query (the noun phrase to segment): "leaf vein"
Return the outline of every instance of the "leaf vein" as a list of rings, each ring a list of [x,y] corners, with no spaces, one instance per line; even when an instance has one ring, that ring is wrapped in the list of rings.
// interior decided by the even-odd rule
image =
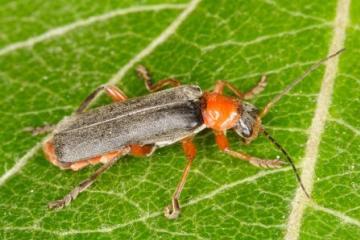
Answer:
[[[156,11],[172,9],[182,9],[187,6],[183,4],[158,4],[156,5],[140,6],[136,6],[122,9],[118,9],[113,11],[108,12],[102,15],[92,16],[86,19],[82,19],[66,25],[52,29],[42,34],[28,39],[24,41],[14,43],[4,47],[5,48],[0,49],[0,56],[5,55],[19,49],[32,47],[38,43],[51,39],[55,37],[61,36],[69,32],[81,27],[85,27],[98,22],[102,22],[115,17],[123,15],[148,11]]]
[[[325,71],[319,95],[318,94],[317,104],[310,128],[310,133],[305,150],[305,155],[303,159],[303,170],[301,176],[301,178],[306,189],[311,193],[314,183],[315,168],[317,160],[322,133],[323,133],[329,108],[331,103],[331,99],[339,60],[336,58],[329,61],[325,64]],[[299,238],[301,222],[306,206],[309,202],[309,200],[299,186],[292,202],[292,208],[288,219],[287,228],[285,236],[285,240],[295,240]],[[344,47],[346,28],[348,23],[349,17],[350,0],[339,0],[337,5],[333,37],[330,44],[329,53],[331,54]]]

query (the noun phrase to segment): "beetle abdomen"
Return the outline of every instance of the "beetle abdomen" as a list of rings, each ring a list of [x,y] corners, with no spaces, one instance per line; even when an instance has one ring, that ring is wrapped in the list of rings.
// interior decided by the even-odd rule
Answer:
[[[186,137],[190,135],[203,125],[200,107],[200,101],[201,91],[197,86],[184,86],[166,90],[138,98],[131,99],[122,103],[117,103],[97,108],[86,113],[71,117],[61,125],[54,136],[55,152],[60,162],[75,162],[79,160],[101,155],[105,153],[119,149],[130,144],[145,144],[170,143]]]

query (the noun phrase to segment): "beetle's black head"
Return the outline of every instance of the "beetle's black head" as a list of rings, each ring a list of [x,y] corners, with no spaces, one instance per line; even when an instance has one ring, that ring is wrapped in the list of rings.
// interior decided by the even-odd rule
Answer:
[[[239,120],[235,126],[233,128],[237,134],[243,138],[246,143],[250,142],[258,136],[259,132],[262,128],[261,127],[261,121],[258,115],[258,110],[255,106],[251,104],[246,102],[242,102],[241,105],[241,116]]]

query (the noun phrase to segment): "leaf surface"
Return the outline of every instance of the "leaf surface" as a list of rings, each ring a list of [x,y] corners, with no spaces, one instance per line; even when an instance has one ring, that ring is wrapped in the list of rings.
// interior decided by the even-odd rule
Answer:
[[[2,1],[0,11],[0,88],[0,143],[0,239],[157,239],[162,238],[221,239],[226,238],[249,239],[282,239],[294,230],[287,224],[294,212],[303,207],[293,239],[360,239],[359,186],[359,105],[358,48],[360,19],[356,14],[360,9],[360,4],[354,0],[347,11],[339,11],[338,4],[350,4],[348,0],[314,1],[307,0],[289,1],[282,0],[250,1],[151,1],[100,1],[47,1]],[[336,43],[349,49],[340,57],[338,68],[333,74],[334,82],[328,105],[319,104],[319,96],[325,96],[322,89],[328,65],[317,70],[282,99],[263,120],[265,127],[287,150],[299,166],[308,160],[303,158],[309,151],[307,142],[316,133],[309,131],[320,108],[326,109],[325,124],[318,135],[319,143],[314,166],[303,165],[304,172],[314,170],[311,180],[312,200],[296,205],[298,185],[289,167],[273,170],[258,169],[240,160],[229,157],[217,150],[211,130],[197,134],[195,141],[198,153],[180,200],[183,210],[180,218],[173,222],[163,218],[162,209],[168,204],[186,163],[181,147],[177,144],[157,150],[150,158],[124,157],[66,209],[50,212],[46,207],[48,202],[63,196],[99,166],[94,166],[78,172],[62,171],[47,162],[41,151],[42,136],[34,137],[22,130],[27,127],[56,123],[73,112],[85,97],[100,84],[115,83],[130,97],[148,94],[142,82],[135,77],[134,69],[139,62],[148,67],[156,80],[174,76],[184,83],[198,84],[205,90],[211,90],[217,79],[227,80],[244,91],[252,87],[264,73],[269,76],[269,83],[264,92],[252,101],[261,108],[312,64],[328,54],[334,43],[334,34],[339,27],[334,22],[339,13],[349,19],[343,42]],[[264,137],[260,137],[250,145],[245,145],[230,131],[228,135],[232,147],[256,156],[271,159],[281,155]],[[110,103],[107,98],[101,96],[93,105]]]

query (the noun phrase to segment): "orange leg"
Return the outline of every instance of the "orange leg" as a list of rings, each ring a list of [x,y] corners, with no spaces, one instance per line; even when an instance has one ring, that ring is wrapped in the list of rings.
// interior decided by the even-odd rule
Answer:
[[[149,72],[143,65],[139,65],[136,70],[137,74],[139,78],[144,80],[145,85],[148,91],[153,92],[155,92],[167,86],[175,87],[180,85],[180,82],[177,80],[172,78],[168,79],[161,80],[155,84],[154,85],[151,76]]]
[[[226,87],[237,96],[242,99],[244,98],[244,94],[239,90],[232,84],[226,81],[220,80],[216,83],[215,87],[214,92],[222,95],[225,87]]]
[[[257,158],[242,152],[238,152],[230,149],[229,146],[228,140],[223,132],[215,132],[216,142],[219,148],[224,152],[236,158],[247,161],[251,164],[258,167],[267,168],[279,168],[285,163],[280,160],[278,159],[273,160],[263,159]]]
[[[144,146],[133,144],[135,145],[130,145],[130,154],[133,156],[139,157],[143,157],[150,156],[155,150],[155,146],[153,145],[142,145]]]
[[[262,76],[259,82],[251,89],[245,93],[243,93],[234,85],[226,81],[221,80],[217,81],[216,85],[215,86],[214,92],[221,94],[223,94],[224,88],[226,87],[233,93],[241,99],[243,99],[247,100],[252,98],[257,94],[258,94],[263,91],[266,86],[267,82],[267,80],[266,76]]]
[[[98,169],[88,178],[83,181],[68,194],[64,197],[63,198],[49,203],[48,207],[52,209],[57,209],[62,208],[69,205],[72,201],[76,199],[79,194],[84,191],[94,183],[98,177],[112,166],[121,156],[126,155],[129,151],[130,149],[131,148],[127,147],[118,151],[109,153],[97,158],[97,161],[105,160],[106,162],[105,164]],[[86,161],[91,161],[94,159],[90,159]]]
[[[80,106],[76,111],[76,113],[80,113],[84,112],[94,98],[103,90],[105,90],[106,94],[111,97],[113,101],[118,102],[119,102],[123,101],[127,99],[126,95],[118,88],[114,85],[104,85],[100,86],[96,89],[82,102]]]
[[[187,157],[188,162],[184,170],[183,174],[174,194],[173,193],[172,200],[172,204],[166,207],[165,206],[164,212],[165,216],[170,219],[174,219],[177,218],[180,213],[180,208],[179,201],[180,195],[182,191],[184,186],[191,167],[191,165],[196,154],[196,148],[194,144],[193,143],[191,138],[189,138],[182,141],[182,146],[185,153],[186,159]]]

